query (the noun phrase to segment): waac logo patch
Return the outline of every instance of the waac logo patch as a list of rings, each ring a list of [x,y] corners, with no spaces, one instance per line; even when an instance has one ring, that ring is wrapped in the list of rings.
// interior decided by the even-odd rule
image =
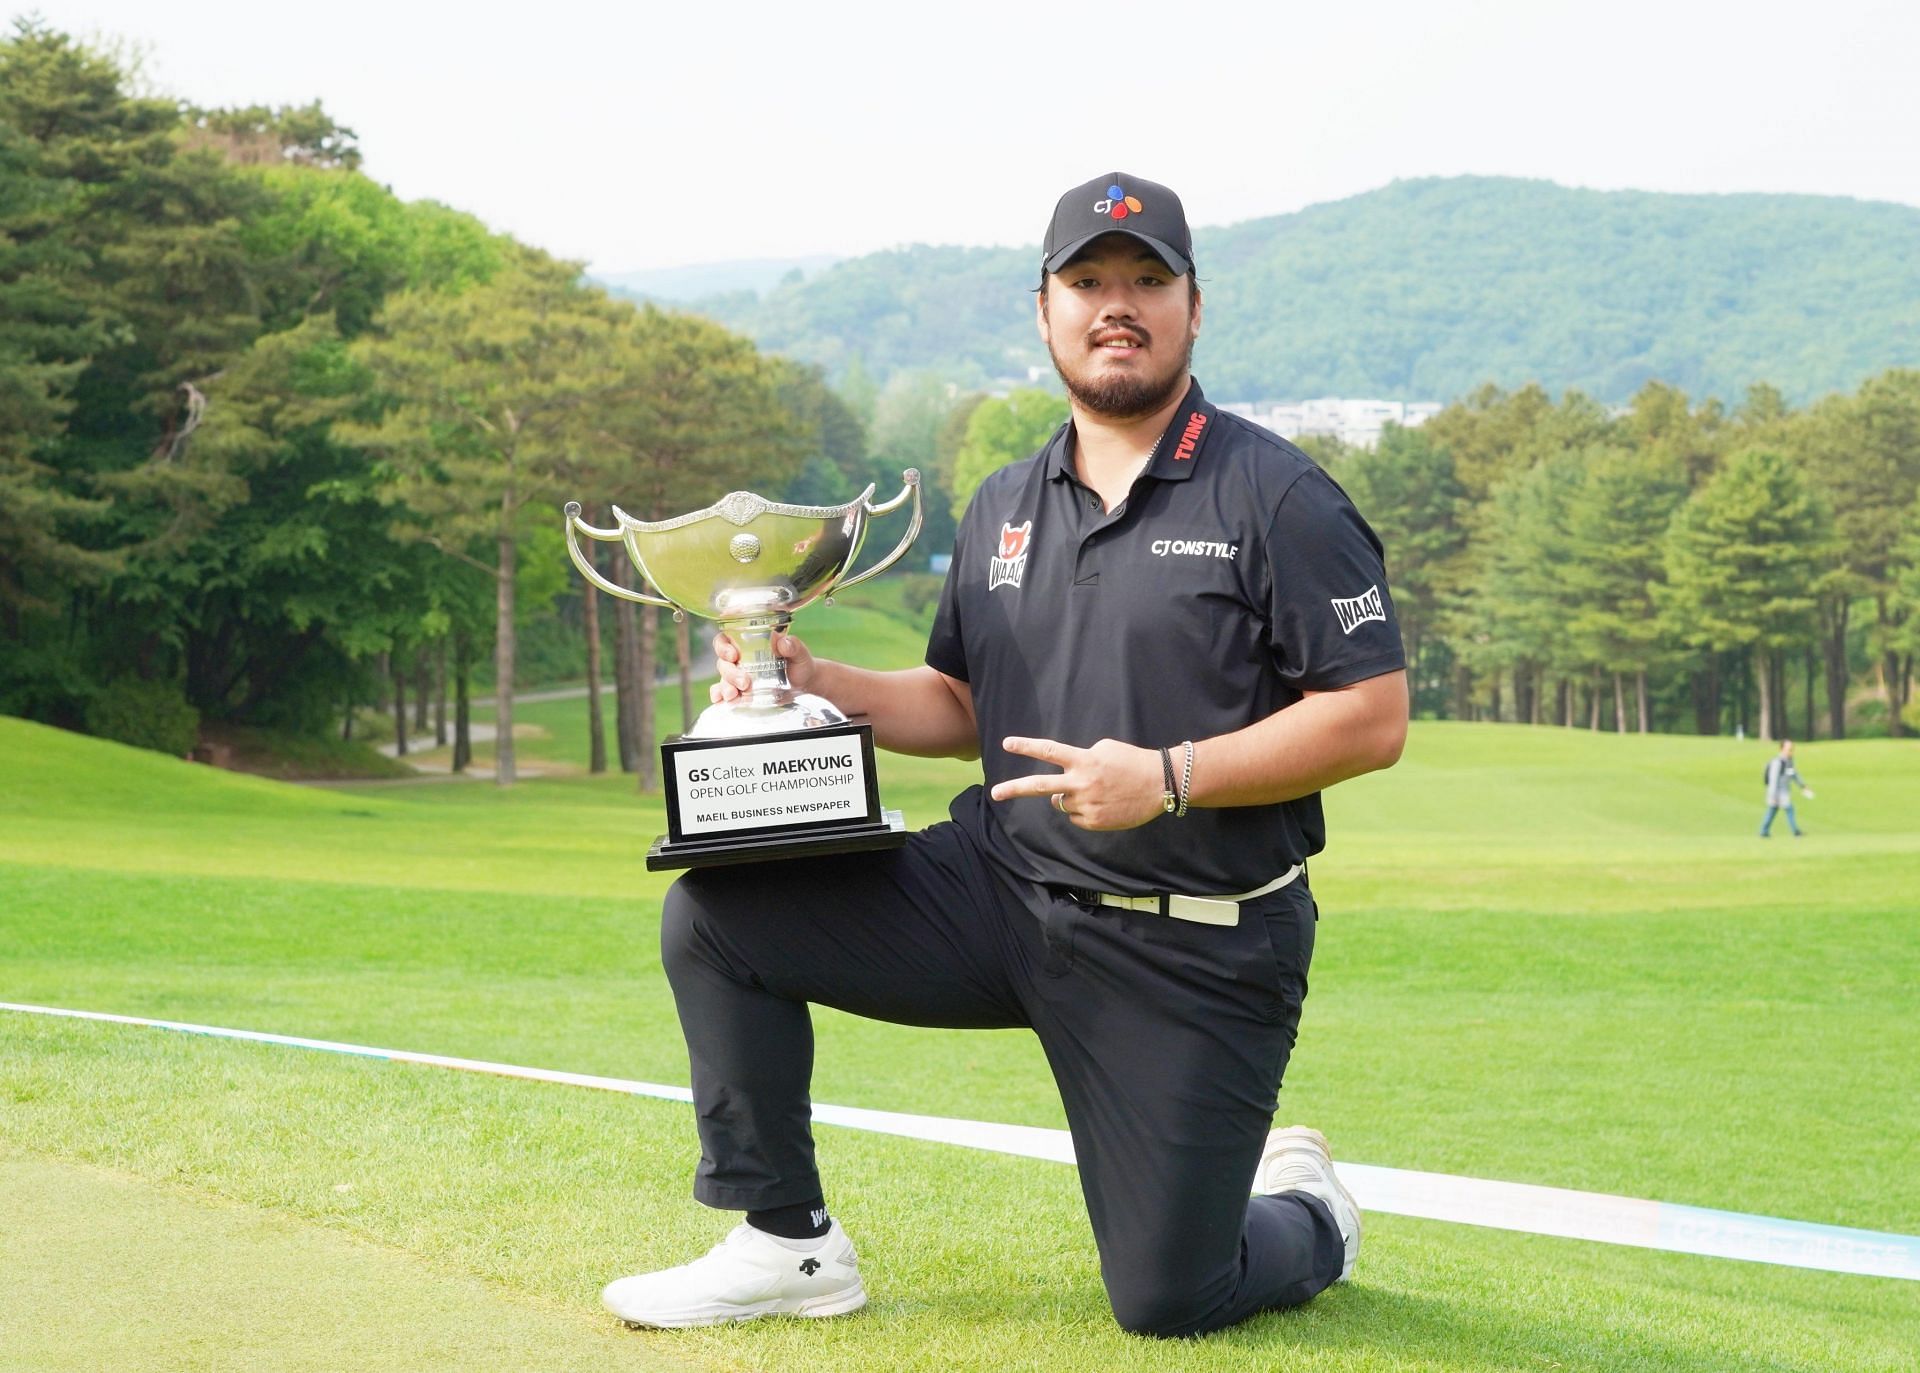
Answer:
[[[1385,622],[1383,602],[1378,587],[1374,585],[1361,595],[1351,599],[1333,598],[1331,602],[1345,635],[1349,635],[1362,624],[1372,621]]]
[[[1018,527],[1003,522],[996,554],[990,559],[988,590],[1004,585],[1021,587],[1028,552],[1032,521],[1028,520]]]

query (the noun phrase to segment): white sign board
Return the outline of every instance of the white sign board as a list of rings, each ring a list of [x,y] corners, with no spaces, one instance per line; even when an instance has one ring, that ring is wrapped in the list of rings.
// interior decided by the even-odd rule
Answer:
[[[672,751],[666,755],[681,837],[748,832],[824,822],[848,822],[870,818],[867,765],[859,736],[838,731],[819,739],[784,737],[768,742],[751,739]]]

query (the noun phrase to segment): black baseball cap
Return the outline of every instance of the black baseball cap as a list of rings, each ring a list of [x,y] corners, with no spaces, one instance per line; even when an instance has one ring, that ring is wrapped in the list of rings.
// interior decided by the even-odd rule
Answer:
[[[1138,240],[1160,257],[1177,277],[1191,271],[1193,252],[1191,235],[1180,199],[1170,188],[1126,173],[1117,172],[1097,177],[1065,193],[1057,203],[1043,243],[1043,270],[1055,273],[1091,241],[1107,233],[1121,233]]]

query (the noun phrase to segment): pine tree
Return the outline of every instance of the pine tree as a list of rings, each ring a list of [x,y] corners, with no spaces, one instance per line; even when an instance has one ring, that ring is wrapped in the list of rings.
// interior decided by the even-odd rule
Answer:
[[[1639,449],[1594,448],[1581,455],[1581,476],[1569,502],[1567,560],[1560,574],[1572,613],[1566,629],[1576,657],[1613,675],[1617,731],[1626,731],[1621,674],[1633,675],[1638,730],[1650,729],[1647,674],[1660,656],[1662,638],[1654,604],[1655,589],[1662,577],[1666,526],[1687,491],[1681,459],[1667,457],[1655,446]]]
[[[1656,592],[1667,632],[1680,641],[1712,650],[1751,649],[1754,658],[1761,738],[1772,739],[1774,664],[1780,651],[1805,641],[1811,629],[1822,578],[1831,566],[1831,512],[1797,466],[1777,449],[1754,448],[1735,453],[1718,474],[1683,504],[1672,521],[1663,553],[1668,582]]]
[[[1444,703],[1444,694],[1425,702],[1421,696],[1444,691],[1444,683],[1430,683],[1422,660],[1432,655],[1443,597],[1455,577],[1457,560],[1467,541],[1463,513],[1465,491],[1456,477],[1450,453],[1422,430],[1388,425],[1374,450],[1359,450],[1341,465],[1338,479],[1387,549],[1394,599],[1412,677],[1416,711],[1426,704],[1436,708]]]
[[[87,280],[92,261],[73,230],[101,183],[126,166],[137,150],[156,151],[158,112],[143,109],[128,130],[115,68],[35,21],[21,20],[0,48],[0,627],[10,639],[20,636],[22,611],[51,609],[72,587],[100,583],[120,565],[87,531],[106,513],[108,502],[87,487],[83,475],[62,471],[53,455],[73,408],[72,390],[91,357],[111,336]]]
[[[1836,396],[1814,407],[1795,432],[1807,470],[1831,503],[1838,537],[1839,566],[1845,571],[1828,600],[1826,647],[1831,711],[1837,724],[1843,723],[1843,698],[1846,678],[1845,641],[1848,613],[1854,599],[1870,599],[1875,617],[1869,636],[1889,710],[1889,731],[1899,736],[1909,673],[1900,656],[1904,609],[1890,582],[1890,566],[1909,509],[1920,492],[1920,370],[1891,370],[1868,380],[1854,396]]]
[[[1497,483],[1480,515],[1480,557],[1470,580],[1457,589],[1448,615],[1457,637],[1456,653],[1467,668],[1493,675],[1496,683],[1492,713],[1498,718],[1497,676],[1509,670],[1531,695],[1523,715],[1531,715],[1547,672],[1566,672],[1588,664],[1577,661],[1568,630],[1573,608],[1561,574],[1569,557],[1568,507],[1579,478],[1578,459],[1570,454],[1558,453]]]

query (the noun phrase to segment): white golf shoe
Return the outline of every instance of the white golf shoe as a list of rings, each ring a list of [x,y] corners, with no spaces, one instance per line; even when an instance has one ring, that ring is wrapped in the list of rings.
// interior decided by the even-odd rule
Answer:
[[[1338,1280],[1350,1279],[1361,1244],[1361,1214],[1356,1202],[1335,1174],[1327,1140],[1318,1130],[1296,1126],[1271,1131],[1256,1174],[1255,1192],[1268,1195],[1297,1190],[1319,1198],[1328,1206],[1338,1227],[1344,1246],[1344,1264]]]
[[[866,1296],[852,1244],[836,1220],[817,1248],[801,1253],[742,1222],[702,1258],[674,1268],[619,1279],[604,1287],[602,1304],[629,1325],[664,1328],[704,1326],[781,1314],[815,1318],[846,1314],[865,1306]]]

